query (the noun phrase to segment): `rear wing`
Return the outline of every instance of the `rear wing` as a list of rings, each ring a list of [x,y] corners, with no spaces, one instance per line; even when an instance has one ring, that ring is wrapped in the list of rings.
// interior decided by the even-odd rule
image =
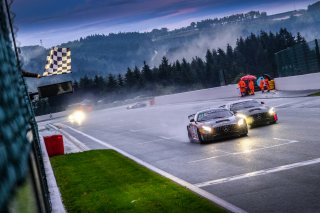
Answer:
[[[188,116],[189,121],[191,121],[191,119],[194,119],[195,115],[196,114],[192,114]]]

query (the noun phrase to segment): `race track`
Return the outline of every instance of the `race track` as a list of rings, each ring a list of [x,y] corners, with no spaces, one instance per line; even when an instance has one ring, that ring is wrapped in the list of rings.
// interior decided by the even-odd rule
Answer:
[[[88,115],[88,119],[81,126],[71,125],[66,118],[62,118],[50,121],[54,123],[62,123],[116,147],[152,165],[201,188],[249,212],[320,212],[320,97],[284,97],[268,94],[268,96],[258,94],[256,98],[271,106],[275,106],[279,117],[278,124],[251,129],[247,137],[219,141],[203,145],[189,142],[187,136],[186,126],[188,122],[187,116],[199,110],[222,105],[228,101],[238,99],[234,98],[164,105],[128,110],[124,107],[120,107],[95,111]],[[65,126],[64,130],[78,139],[91,149],[102,149],[106,147]]]

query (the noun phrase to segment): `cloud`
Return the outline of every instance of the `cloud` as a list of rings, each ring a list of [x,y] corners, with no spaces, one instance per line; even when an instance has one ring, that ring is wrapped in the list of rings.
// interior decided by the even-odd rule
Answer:
[[[111,32],[145,31],[157,28],[167,27],[170,29],[178,28],[189,25],[193,21],[198,21],[202,18],[211,18],[220,17],[250,10],[268,10],[272,12],[278,12],[290,9],[305,7],[309,4],[315,2],[315,0],[304,0],[293,2],[290,0],[285,0],[280,3],[275,0],[244,0],[240,3],[235,0],[159,0],[72,0],[58,0],[54,1],[32,0],[14,0],[13,9],[17,16],[15,20],[15,24],[19,29],[19,36],[24,46],[25,45],[38,43],[40,39],[49,41],[44,44],[57,44],[92,34],[99,33],[103,33],[107,34]],[[189,24],[186,20],[190,20]],[[56,33],[53,35],[49,33]]]

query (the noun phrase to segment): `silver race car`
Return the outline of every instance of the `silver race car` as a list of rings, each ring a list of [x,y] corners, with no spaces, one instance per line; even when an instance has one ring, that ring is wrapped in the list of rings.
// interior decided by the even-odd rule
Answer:
[[[127,106],[127,109],[131,109],[142,108],[147,106],[147,104],[142,102],[137,102],[139,103],[136,103],[132,105]]]
[[[247,124],[245,119],[237,117],[230,111],[226,109],[220,108],[213,108],[215,109],[210,109],[198,112],[195,114],[188,116],[190,121],[187,127],[188,135],[190,142],[198,142],[203,143],[223,138],[235,136],[247,136],[248,132]]]

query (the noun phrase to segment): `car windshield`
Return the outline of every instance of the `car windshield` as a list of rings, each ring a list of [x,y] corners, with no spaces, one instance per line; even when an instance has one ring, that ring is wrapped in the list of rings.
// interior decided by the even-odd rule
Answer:
[[[230,110],[233,111],[237,111],[242,109],[256,107],[260,106],[262,105],[258,102],[254,100],[250,101],[246,101],[237,103],[231,105]]]
[[[232,113],[230,111],[221,109],[222,110],[218,109],[220,110],[210,110],[203,112],[199,113],[197,117],[197,121],[200,122],[206,121],[214,119],[223,118],[232,116]]]

